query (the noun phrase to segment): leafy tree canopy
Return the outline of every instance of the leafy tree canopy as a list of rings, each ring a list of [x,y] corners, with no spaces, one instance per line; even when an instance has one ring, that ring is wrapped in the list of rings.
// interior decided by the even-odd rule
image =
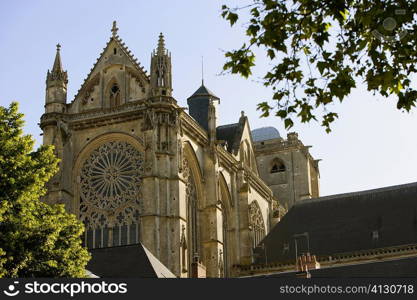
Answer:
[[[226,61],[224,71],[239,74],[247,78],[255,64],[254,46],[272,61],[272,66],[263,77],[263,84],[273,90],[273,99],[259,103],[258,107],[264,117],[273,113],[284,120],[286,128],[293,127],[293,118],[297,117],[303,122],[320,119],[322,125],[329,133],[331,123],[338,117],[337,113],[331,110],[329,104],[344,100],[356,86],[356,82],[363,81],[366,85],[368,90],[386,97],[393,94],[397,100],[397,109],[408,111],[416,104],[417,90],[411,86],[410,76],[416,72],[417,52],[417,27],[415,15],[417,11],[417,2],[413,0],[251,0],[249,5],[235,8],[222,7],[222,17],[234,25],[240,17],[249,18],[245,24],[247,40],[239,49],[226,52]]]
[[[82,247],[80,236],[84,229],[82,224],[77,220],[75,216],[67,213],[62,205],[51,206],[40,201],[39,197],[45,194],[45,183],[58,171],[58,159],[55,157],[51,146],[42,146],[37,151],[32,152],[34,142],[31,136],[22,134],[23,120],[23,115],[18,112],[18,103],[12,103],[9,108],[0,107],[0,277],[85,277],[85,266],[89,259],[89,253]]]

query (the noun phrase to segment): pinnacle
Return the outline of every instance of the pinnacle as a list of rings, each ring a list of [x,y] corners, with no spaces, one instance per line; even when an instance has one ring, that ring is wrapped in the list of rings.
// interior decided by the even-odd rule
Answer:
[[[162,33],[162,31],[159,36],[157,52],[159,54],[165,54],[165,44],[164,37]]]
[[[114,38],[118,36],[117,35],[118,30],[116,21],[113,21],[112,30],[111,28],[112,35]]]
[[[56,54],[52,70],[52,72],[56,72],[58,73],[63,72],[62,64],[60,54],[60,50],[61,46],[59,43],[55,46],[57,47],[56,50],[57,51]]]

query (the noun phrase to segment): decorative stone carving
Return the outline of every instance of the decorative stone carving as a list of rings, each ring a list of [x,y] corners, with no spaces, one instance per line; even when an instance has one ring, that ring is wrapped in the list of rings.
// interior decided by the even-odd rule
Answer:
[[[100,73],[98,73],[89,81],[85,84],[82,90],[83,93],[84,91],[84,94],[82,98],[82,104],[85,105],[87,104],[90,97],[94,90],[95,86],[96,86],[99,84],[100,80]]]
[[[265,225],[261,211],[257,202],[253,200],[249,206],[249,227],[252,233],[252,238],[253,248],[255,248],[263,238],[265,235]]]
[[[144,131],[149,130],[155,129],[154,128],[156,124],[156,118],[155,113],[153,110],[147,109],[145,113],[145,115],[143,125],[142,127]]]
[[[80,218],[86,224],[87,228],[101,228],[106,225],[110,227],[118,225],[137,223],[140,210],[141,200],[141,176],[143,173],[143,155],[129,143],[121,141],[105,143],[93,151],[84,163],[81,170],[80,181]]]
[[[152,171],[152,166],[153,168],[152,162],[148,161],[146,162],[145,163],[144,171],[145,175],[151,175]]]
[[[68,138],[70,138],[72,133],[71,132],[68,125],[65,121],[61,120],[58,120],[57,123],[59,130],[61,134],[63,143],[65,144],[67,142]]]

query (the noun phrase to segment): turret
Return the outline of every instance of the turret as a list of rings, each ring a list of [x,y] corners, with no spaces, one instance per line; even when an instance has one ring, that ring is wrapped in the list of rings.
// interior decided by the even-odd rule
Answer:
[[[158,46],[155,52],[155,49],[151,56],[151,84],[152,96],[172,96],[172,84],[171,61],[171,54],[165,49],[165,45],[164,38],[161,32],[159,36]]]
[[[203,80],[202,84],[198,90],[191,96],[187,100],[189,107],[189,112],[192,117],[208,132],[211,139],[215,139],[216,128],[217,110],[217,106],[219,102],[220,104],[220,99],[215,95],[209,89],[205,87]]]
[[[60,53],[61,44],[57,44],[57,50],[52,70],[47,72],[46,86],[45,113],[56,112],[65,112],[66,101],[67,97],[67,87],[68,79],[67,72],[63,70]]]

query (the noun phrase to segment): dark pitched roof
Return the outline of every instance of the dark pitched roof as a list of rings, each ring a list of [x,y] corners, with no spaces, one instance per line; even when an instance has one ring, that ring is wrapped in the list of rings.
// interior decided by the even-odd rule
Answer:
[[[231,124],[220,126],[216,128],[216,135],[218,140],[223,140],[227,142],[227,149],[230,153],[232,150],[233,146],[238,127],[238,123],[234,123],[236,124]]]
[[[238,123],[223,125],[216,128],[216,134],[217,140],[223,140],[227,142],[227,150],[231,153],[232,153],[236,154],[239,149],[245,123],[247,119],[247,117],[241,117]]]
[[[328,267],[309,271],[312,278],[349,278],[353,277],[358,278],[394,277],[398,278],[403,277],[410,277],[415,278],[417,273],[417,257],[410,257],[406,258],[401,258],[382,261],[378,261],[331,267]],[[262,277],[295,278],[296,276],[295,272],[281,272],[283,273],[278,273],[266,275],[254,276],[255,277]]]
[[[202,83],[202,85],[187,99],[193,98],[209,96],[214,98],[219,99],[216,95],[212,92]]]
[[[295,256],[295,240],[294,235],[308,232],[310,253],[316,255],[329,255],[346,252],[417,243],[417,183],[403,185],[352,193],[336,195],[301,201],[293,206],[283,218],[262,241],[265,249],[257,249],[259,262],[265,261],[265,252],[268,262],[279,261],[293,261]],[[299,238],[298,243],[298,253],[306,251],[308,246],[306,238]]]
[[[90,250],[92,257],[87,266],[87,268],[90,272],[99,277],[119,277],[154,278],[175,277],[175,275],[170,271],[145,247],[141,244],[93,249]]]

